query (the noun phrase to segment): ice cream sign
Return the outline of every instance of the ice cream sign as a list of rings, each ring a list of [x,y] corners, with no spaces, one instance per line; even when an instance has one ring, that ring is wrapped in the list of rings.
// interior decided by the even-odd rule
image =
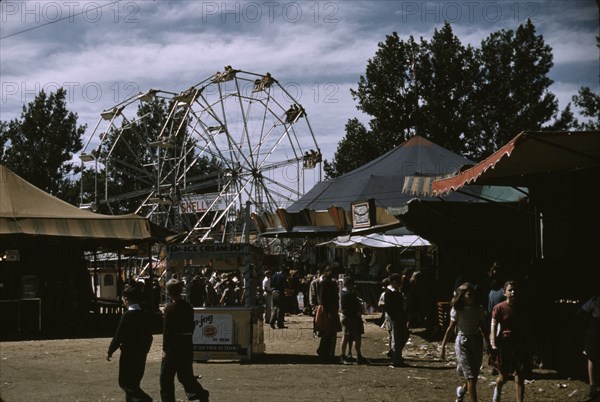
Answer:
[[[197,345],[231,345],[233,341],[233,335],[234,321],[231,314],[207,314],[196,311],[194,315],[194,320],[195,326],[193,334],[193,343],[195,347],[195,350],[198,350]]]

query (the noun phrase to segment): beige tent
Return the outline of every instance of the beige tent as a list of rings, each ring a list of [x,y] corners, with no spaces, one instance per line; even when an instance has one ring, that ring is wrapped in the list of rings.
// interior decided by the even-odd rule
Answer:
[[[68,240],[98,246],[119,246],[144,242],[156,238],[156,230],[147,219],[133,214],[117,216],[103,215],[80,209],[57,198],[32,185],[4,166],[0,164],[0,241],[4,244],[29,238],[59,238],[63,241]]]

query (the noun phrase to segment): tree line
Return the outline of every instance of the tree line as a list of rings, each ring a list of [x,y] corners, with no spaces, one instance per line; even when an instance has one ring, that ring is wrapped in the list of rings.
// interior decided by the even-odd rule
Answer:
[[[368,60],[365,74],[360,77],[357,89],[350,90],[358,109],[370,117],[367,127],[356,118],[349,119],[345,128],[345,136],[339,143],[333,159],[325,162],[325,173],[329,178],[341,175],[363,165],[397,146],[414,135],[421,135],[442,146],[477,162],[491,154],[521,131],[564,130],[600,130],[600,95],[585,86],[571,99],[586,121],[581,123],[575,118],[570,103],[559,113],[558,99],[549,89],[553,82],[548,76],[553,64],[552,49],[536,31],[533,23],[529,20],[514,30],[500,30],[483,39],[479,48],[462,44],[449,23],[434,31],[431,40],[416,40],[412,35],[404,41],[395,31],[379,43],[374,57]]]

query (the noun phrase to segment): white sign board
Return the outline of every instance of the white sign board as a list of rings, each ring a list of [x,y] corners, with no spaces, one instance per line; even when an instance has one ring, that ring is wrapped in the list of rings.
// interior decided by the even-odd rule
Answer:
[[[208,193],[210,194],[187,195],[183,197],[179,203],[180,214],[188,214],[204,212],[210,209],[212,211],[224,211],[227,207],[227,201],[231,196],[220,197],[216,202],[215,201],[218,197],[219,193]]]
[[[223,314],[203,313],[196,311],[194,315],[195,326],[193,334],[193,343],[195,351],[222,352],[235,351],[239,350],[239,344],[234,344],[234,322],[232,314]]]

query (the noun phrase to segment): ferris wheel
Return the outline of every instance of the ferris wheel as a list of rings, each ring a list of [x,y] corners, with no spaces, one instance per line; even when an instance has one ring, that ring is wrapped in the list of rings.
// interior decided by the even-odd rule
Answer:
[[[82,187],[81,206],[98,208],[104,212],[133,212],[147,217],[157,224],[185,235],[183,241],[204,241],[210,239],[226,242],[240,241],[239,233],[247,229],[249,213],[271,211],[290,205],[306,191],[305,187],[321,179],[321,152],[307,117],[307,112],[270,73],[259,74],[228,67],[182,92],[152,90],[132,97],[103,112],[80,157],[85,172],[94,172],[94,191]]]

